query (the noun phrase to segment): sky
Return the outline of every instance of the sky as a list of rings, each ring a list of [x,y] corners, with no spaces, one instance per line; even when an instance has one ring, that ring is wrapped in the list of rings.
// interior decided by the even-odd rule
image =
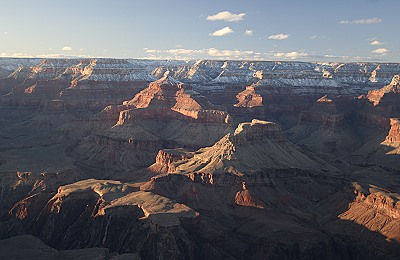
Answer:
[[[363,61],[400,62],[400,36],[399,32],[400,18],[400,0],[205,0],[67,0],[0,0],[0,57],[98,57],[196,60],[201,59],[244,60],[284,60],[346,62]]]

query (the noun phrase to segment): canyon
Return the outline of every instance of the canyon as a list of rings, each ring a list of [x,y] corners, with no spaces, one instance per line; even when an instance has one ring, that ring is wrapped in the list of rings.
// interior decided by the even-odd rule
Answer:
[[[100,259],[399,259],[400,252],[400,63],[355,63],[199,60],[195,61],[120,59],[24,59],[0,58],[0,258],[21,260],[26,253],[37,259],[71,258]]]

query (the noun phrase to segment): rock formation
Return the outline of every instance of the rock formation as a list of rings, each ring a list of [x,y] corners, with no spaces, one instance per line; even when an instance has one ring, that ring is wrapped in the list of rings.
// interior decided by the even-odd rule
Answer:
[[[182,120],[195,120],[199,122],[210,123],[217,123],[221,124],[228,123],[230,119],[228,114],[222,111],[219,111],[202,96],[198,93],[192,90],[190,86],[184,84],[176,80],[169,76],[169,71],[167,71],[162,78],[154,82],[150,83],[149,87],[143,90],[135,96],[132,100],[124,102],[122,105],[132,109],[121,111],[117,125],[136,122],[135,121],[148,118],[167,121],[175,119]]]
[[[181,226],[180,219],[191,219],[197,217],[197,213],[185,205],[176,202],[164,197],[148,192],[139,191],[130,185],[115,181],[101,181],[90,179],[60,187],[56,193],[38,213],[22,217],[21,221],[30,223],[36,219],[30,228],[32,229],[34,234],[47,244],[60,250],[91,247],[106,247],[114,251],[136,251],[145,256],[149,257],[153,254],[163,255],[167,257],[179,252],[186,253],[178,247],[186,247],[188,251],[190,246],[183,244],[189,242],[185,236],[185,231]],[[13,208],[11,213],[19,217],[29,204],[25,203]],[[163,246],[170,246],[169,251],[158,247],[154,240],[165,241]],[[191,254],[186,252],[188,257]]]
[[[114,118],[115,125],[103,133],[89,136],[74,149],[75,155],[90,163],[101,164],[108,168],[109,161],[126,169],[134,167],[144,167],[152,164],[158,151],[163,148],[171,148],[184,147],[194,149],[210,144],[231,128],[231,119],[230,115],[214,106],[203,97],[188,86],[174,79],[166,72],[162,78],[149,84],[149,87],[141,91],[131,100],[123,102],[121,106],[109,106],[97,116],[96,120],[108,122],[114,116],[118,114],[118,118]],[[88,158],[86,154],[93,154]]]
[[[398,89],[400,76],[395,75],[390,83],[382,88],[369,91],[367,95],[360,96],[357,101],[355,115],[356,122],[355,126],[360,135],[364,139],[362,147],[346,158],[358,163],[369,164],[371,163],[394,169],[399,166],[398,160],[397,156],[400,152],[398,148],[397,135],[398,119],[400,115],[400,107],[399,105],[400,97]]]
[[[390,127],[390,118],[398,117],[400,113],[400,108],[399,104],[400,96],[399,85],[400,77],[399,75],[395,75],[390,83],[383,88],[369,91],[366,96],[361,96],[360,98],[364,103],[357,113],[361,120],[363,120],[378,127],[389,129]]]
[[[301,122],[318,122],[322,123],[322,127],[327,128],[335,128],[339,126],[344,123],[344,119],[345,115],[339,112],[336,105],[334,101],[326,96],[323,96],[316,101],[312,108],[308,111],[303,111],[300,116]]]
[[[300,152],[294,145],[284,138],[281,129],[277,124],[270,122],[258,120],[254,120],[251,122],[245,123],[241,123],[233,133],[229,133],[211,147],[204,148],[192,153],[176,151],[178,158],[167,160],[157,160],[156,162],[162,169],[164,163],[166,168],[175,172],[223,173],[228,172],[240,175],[247,174],[252,174],[265,168],[282,169],[295,168],[302,169],[317,170],[322,168],[319,164]]]
[[[385,103],[386,102],[390,102],[391,96],[400,92],[399,86],[400,80],[400,75],[395,75],[392,79],[392,81],[388,85],[381,89],[377,90],[372,90],[368,92],[367,99],[373,103],[375,107],[379,104]]]
[[[247,86],[245,90],[239,93],[236,97],[238,99],[238,103],[233,106],[238,107],[244,107],[251,108],[256,107],[263,106],[263,99],[261,95],[256,93],[256,87],[254,86]]]
[[[311,108],[300,113],[299,118],[299,123],[292,128],[286,131],[290,140],[299,145],[304,146],[320,155],[332,154],[335,155],[341,155],[348,154],[358,149],[361,145],[361,141],[352,124],[354,113],[354,99],[350,97],[334,97],[330,98],[324,96],[316,100]]]
[[[400,119],[398,118],[392,118],[391,117],[390,122],[391,127],[388,135],[387,136],[384,142],[392,145],[397,146],[400,144]]]
[[[400,188],[399,131],[399,63],[327,63],[256,61],[172,61],[116,59],[8,59],[0,58],[0,257],[13,259],[29,253],[34,258],[142,259],[397,259],[400,254],[399,192]]]

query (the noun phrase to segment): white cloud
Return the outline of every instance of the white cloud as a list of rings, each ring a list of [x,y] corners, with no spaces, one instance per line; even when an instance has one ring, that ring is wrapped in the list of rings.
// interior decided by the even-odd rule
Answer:
[[[386,55],[389,51],[388,49],[384,48],[379,48],[377,49],[372,51],[372,53],[382,55],[382,56]]]
[[[159,59],[166,60],[170,59],[179,60],[197,60],[201,59],[218,60],[243,60],[247,61],[252,60],[257,61],[261,60],[268,61],[274,60],[278,61],[287,60],[291,61],[294,60],[306,61],[311,60],[315,61],[319,60],[323,61],[332,60],[344,62],[375,60],[383,59],[385,56],[380,53],[382,55],[370,55],[374,57],[359,57],[343,56],[332,53],[327,54],[309,53],[305,50],[300,50],[287,52],[283,51],[272,51],[261,53],[254,50],[226,49],[219,49],[212,47],[208,48],[198,49],[177,48],[160,50],[162,49],[144,49],[145,56],[140,57],[146,59]]]
[[[226,35],[230,34],[234,32],[230,27],[225,27],[221,29],[209,34],[211,36],[217,36],[217,37]]]
[[[274,56],[278,58],[292,59],[296,59],[309,56],[307,53],[303,52],[298,52],[292,51],[294,52],[289,52],[285,53],[283,52],[275,53]]]
[[[204,52],[201,50],[195,50],[179,48],[180,49],[173,49],[167,50],[164,52],[169,53],[175,55],[194,55]]]
[[[355,20],[351,21],[347,20],[343,20],[338,23],[343,24],[376,24],[382,22],[382,19],[378,18],[374,17],[376,18],[370,18]]]
[[[4,32],[4,35],[7,35],[8,33],[9,32]]]
[[[289,38],[291,36],[288,34],[284,34],[280,33],[282,34],[277,34],[269,36],[268,39],[275,40],[285,40]]]
[[[216,21],[221,20],[228,22],[235,22],[242,21],[244,16],[246,15],[245,13],[235,14],[233,14],[228,11],[222,11],[224,12],[220,12],[214,15],[212,15],[207,17],[206,20],[212,21]]]
[[[151,49],[145,48],[144,51],[148,56],[141,58],[152,59],[166,59],[189,60],[207,59],[220,60],[302,60],[306,58],[324,58],[321,56],[316,56],[308,54],[304,51],[280,52],[270,52],[262,53],[252,50],[228,49],[219,49],[212,47],[208,48],[200,49],[189,49],[179,48],[162,50],[156,49]]]
[[[56,54],[58,53],[48,54],[40,54],[34,55],[22,53],[11,53],[13,54],[5,53],[0,53],[0,57],[4,57],[21,58],[91,58],[91,56],[83,55],[71,56],[73,55]]]
[[[40,55],[35,55],[35,58],[67,58],[72,56],[68,56],[63,54],[38,54]],[[74,55],[73,57],[75,57]]]
[[[208,48],[207,54],[212,57],[232,57],[236,58],[241,57],[247,57],[254,54],[254,51],[249,51],[231,50],[219,50],[214,48],[210,48],[209,50]]]
[[[20,58],[33,58],[34,56],[28,54],[20,53],[14,53],[10,54],[6,53],[2,53],[1,52],[0,57],[5,57]]]
[[[159,50],[152,49],[144,48],[144,51],[147,53],[155,53]]]
[[[240,50],[236,49],[230,50],[224,49],[224,50],[213,48],[197,49],[185,49],[181,48],[179,49],[157,50],[151,50],[152,52],[147,51],[151,49],[147,49],[143,50],[151,56],[145,58],[158,59],[170,59],[191,60],[202,59],[206,58],[211,59],[224,59],[247,60],[258,60],[262,59],[261,53],[257,53],[251,50]]]
[[[65,51],[72,51],[73,49],[72,48],[68,46],[65,46],[60,50]]]
[[[367,19],[364,19],[352,21],[352,24],[376,24],[382,22],[382,19],[378,18],[371,18]]]
[[[254,32],[254,30],[246,30],[244,34],[246,36],[252,36]]]
[[[377,40],[374,40],[370,42],[370,45],[374,46],[381,45],[383,44],[381,42]]]

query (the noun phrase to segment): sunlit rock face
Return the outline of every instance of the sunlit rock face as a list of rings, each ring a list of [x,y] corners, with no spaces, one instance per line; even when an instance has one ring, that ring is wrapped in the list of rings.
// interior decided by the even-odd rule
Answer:
[[[369,91],[367,96],[368,100],[372,102],[376,106],[383,103],[384,104],[388,102],[390,102],[393,97],[393,95],[400,93],[400,87],[399,85],[400,81],[400,77],[399,75],[395,75],[389,84],[381,89]]]
[[[96,120],[108,122],[113,121],[115,125],[104,132],[89,136],[78,145],[73,151],[78,158],[85,158],[89,162],[96,164],[100,163],[106,168],[110,161],[126,169],[149,166],[153,163],[158,151],[164,148],[198,148],[202,146],[211,144],[232,128],[232,118],[227,112],[207,101],[205,97],[196,92],[187,84],[182,83],[171,77],[167,71],[162,78],[150,83],[148,87],[136,94],[133,99],[124,102],[117,106],[109,106],[96,116]],[[88,158],[87,153],[95,155]]]
[[[202,148],[194,152],[190,152],[180,149],[174,150],[160,151],[155,164],[150,167],[154,169],[162,169],[167,173],[182,173],[187,172],[206,173],[215,178],[220,174],[226,173],[242,175],[250,175],[261,171],[265,168],[274,169],[301,169],[317,171],[323,167],[319,163],[313,160],[299,151],[296,146],[284,137],[280,127],[276,123],[254,119],[250,122],[241,123],[232,133],[229,133],[214,144],[213,146]],[[334,171],[334,167],[326,165],[325,168]]]
[[[398,118],[392,118],[391,117],[390,122],[391,127],[388,135],[385,140],[385,142],[390,144],[397,145],[397,147],[400,143],[400,119]]]
[[[397,259],[400,254],[399,192],[400,188],[399,131],[399,64],[371,63],[326,63],[247,61],[160,61],[100,58],[96,59],[0,59],[0,258],[13,259],[28,254],[37,258],[73,258],[77,257],[115,259]]]
[[[263,106],[263,100],[261,95],[256,93],[256,89],[255,86],[247,86],[245,90],[239,93],[236,97],[238,99],[238,103],[233,106],[240,107],[246,107],[251,108],[256,107]]]
[[[229,123],[229,115],[223,111],[218,111],[217,108],[210,103],[202,96],[191,88],[190,86],[180,82],[169,76],[169,71],[167,71],[162,78],[154,82],[150,83],[149,87],[138,93],[132,100],[123,102],[123,105],[131,109],[121,112],[118,124],[130,123],[145,118],[164,120],[178,119],[183,120],[194,120],[206,123]]]

